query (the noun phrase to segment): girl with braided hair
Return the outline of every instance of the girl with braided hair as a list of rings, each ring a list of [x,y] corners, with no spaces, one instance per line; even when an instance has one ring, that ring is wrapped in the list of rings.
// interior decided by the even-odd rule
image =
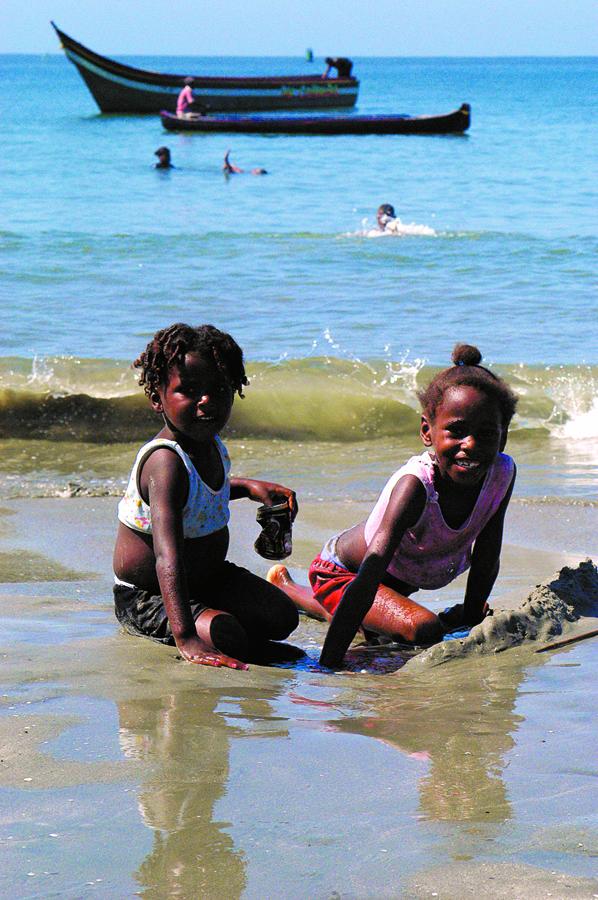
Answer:
[[[175,644],[186,661],[198,664],[247,669],[246,660],[268,658],[269,642],[283,640],[297,627],[298,615],[293,603],[275,586],[226,560],[229,541],[229,500],[245,497],[266,505],[287,502],[294,517],[298,508],[293,490],[278,484],[230,476],[230,459],[219,434],[230,417],[235,393],[243,397],[242,388],[248,384],[241,349],[231,336],[208,324],[196,328],[179,323],[158,331],[134,364],[153,410],[162,418],[163,428],[138,453],[126,491],[118,507],[119,526],[114,554],[114,595],[116,616],[127,631],[167,644]]]
[[[320,659],[323,665],[337,667],[362,623],[371,632],[418,644],[437,642],[447,629],[479,623],[490,612],[487,601],[498,573],[504,519],[515,481],[515,464],[504,452],[508,428],[518,400],[505,382],[482,365],[479,349],[463,344],[455,346],[452,357],[454,365],[438,373],[419,397],[422,408],[420,435],[426,450],[422,455],[413,457],[389,479],[367,520],[331,538],[311,565],[309,576],[312,591],[295,583],[283,565],[273,566],[266,578],[281,587],[300,609],[315,617],[331,621]],[[469,568],[464,602],[438,616],[410,597],[419,589],[435,589],[445,586]]]

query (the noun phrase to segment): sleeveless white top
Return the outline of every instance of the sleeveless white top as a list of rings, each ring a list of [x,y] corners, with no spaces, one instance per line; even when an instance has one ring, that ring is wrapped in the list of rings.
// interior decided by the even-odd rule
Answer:
[[[189,456],[176,441],[158,438],[148,442],[138,452],[125,494],[118,505],[118,519],[133,530],[151,535],[152,531],[150,506],[142,498],[139,488],[139,475],[142,465],[156,448],[168,447],[180,457],[188,474],[189,486],[187,498],[183,511],[183,530],[185,538],[195,538],[204,537],[220,530],[226,526],[230,518],[229,504],[230,498],[230,459],[225,446],[219,437],[215,435],[215,442],[221,457],[224,473],[223,483],[220,489],[215,491],[201,479]]]
[[[419,456],[411,457],[403,467],[393,474],[386,484],[365,525],[364,536],[368,546],[381,522],[393,489],[400,478],[408,474],[415,475],[422,483],[426,492],[426,503],[418,522],[406,531],[387,568],[390,574],[412,586],[424,589],[436,589],[444,586],[470,567],[474,541],[498,509],[511,484],[514,471],[514,463],[511,457],[503,453],[499,453],[487,472],[481,490],[471,514],[459,528],[453,529],[444,520],[434,484],[434,462],[427,451]]]

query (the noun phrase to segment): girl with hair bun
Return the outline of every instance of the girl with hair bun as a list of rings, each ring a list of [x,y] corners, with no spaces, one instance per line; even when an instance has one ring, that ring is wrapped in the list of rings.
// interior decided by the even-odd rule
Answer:
[[[482,356],[476,347],[458,343],[452,354],[453,365],[437,374],[418,396],[422,407],[420,435],[426,451],[408,460],[387,482],[368,519],[331,538],[309,568],[310,590],[295,583],[283,565],[273,566],[267,579],[281,588],[304,613],[330,621],[320,660],[323,666],[338,667],[362,622],[366,631],[417,644],[436,643],[448,629],[477,624],[491,612],[487,602],[499,570],[504,518],[514,485],[516,469],[512,458],[503,452],[518,398],[504,381],[481,364]],[[469,568],[464,601],[438,616],[410,597],[419,589],[435,590],[447,585]]]

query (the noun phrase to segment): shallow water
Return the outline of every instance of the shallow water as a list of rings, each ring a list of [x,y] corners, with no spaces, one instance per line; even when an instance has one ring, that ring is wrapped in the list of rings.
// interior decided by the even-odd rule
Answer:
[[[30,637],[5,655],[2,715],[5,813],[0,829],[0,840],[7,851],[1,882],[15,896],[56,892],[83,896],[92,886],[104,897],[140,891],[146,896],[264,897],[278,884],[287,896],[405,896],[422,877],[441,896],[458,896],[449,886],[451,865],[499,866],[502,884],[515,896],[521,865],[545,879],[544,891],[525,896],[591,896],[595,888],[595,767],[588,757],[588,724],[597,707],[592,647],[578,644],[547,659],[514,653],[443,671],[442,678],[322,674],[253,668],[250,673],[198,671],[175,661],[173,652],[122,636],[100,637],[92,625],[84,638],[48,647],[32,659]],[[307,645],[322,629],[303,625],[297,639]],[[571,889],[558,892],[562,877]]]
[[[595,879],[596,827],[593,787],[596,775],[590,727],[597,703],[595,642],[589,641],[543,655],[521,647],[490,657],[461,660],[433,670],[391,674],[325,673],[303,664],[288,669],[252,666],[247,673],[196,668],[177,660],[176,651],[119,633],[111,610],[109,573],[114,502],[112,497],[8,501],[1,522],[12,524],[4,539],[8,547],[35,550],[58,567],[77,567],[89,577],[73,582],[28,582],[0,587],[2,682],[0,693],[0,786],[4,799],[0,843],[5,851],[0,890],[13,896],[64,894],[70,896],[164,895],[248,898],[270,896],[275,885],[289,897],[473,896],[482,876],[491,897],[494,878],[507,896],[591,897],[598,889]],[[566,559],[562,553],[563,516],[539,505],[527,519],[517,507],[504,555],[495,605],[518,605],[532,586]],[[297,577],[303,575],[312,543],[343,520],[348,507],[311,501],[295,528]],[[250,503],[234,505],[232,559],[260,570],[268,565],[251,554],[248,536],[257,530]],[[325,631],[321,624],[304,618],[291,640],[315,659]],[[459,584],[429,598],[434,609],[459,599]],[[544,550],[533,549],[539,532],[546,534]],[[31,516],[45,529],[31,530]]]

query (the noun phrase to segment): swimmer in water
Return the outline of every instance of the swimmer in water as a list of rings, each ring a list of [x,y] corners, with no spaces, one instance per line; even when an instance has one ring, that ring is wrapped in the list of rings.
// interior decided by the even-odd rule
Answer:
[[[154,155],[158,157],[158,161],[153,168],[160,169],[170,169],[174,167],[171,161],[171,156],[170,151],[168,147],[162,146],[155,151]]]
[[[397,219],[394,207],[390,204],[387,203],[380,205],[377,211],[377,222],[380,230],[385,231],[388,224]]]
[[[230,149],[225,152],[222,169],[225,175],[236,174],[240,174],[244,173],[244,170],[230,162],[229,155],[230,157]],[[267,174],[267,170],[258,167],[251,170],[250,174],[255,175],[263,175]]]
[[[396,215],[394,207],[390,204],[386,203],[380,205],[376,214],[377,226],[362,233],[369,238],[376,238],[392,236],[397,236],[402,237],[407,235],[420,236],[435,236],[436,233],[433,228],[426,225],[414,223],[405,223]],[[364,220],[364,226],[368,221]]]
[[[367,228],[368,220],[364,218],[363,223],[366,228],[361,234],[369,238],[378,238],[392,236],[397,236],[402,237],[407,235],[420,236],[435,236],[436,232],[430,226],[413,223],[403,223],[400,218],[396,215],[394,207],[390,204],[386,203],[380,205],[376,214],[376,227],[371,229]]]

